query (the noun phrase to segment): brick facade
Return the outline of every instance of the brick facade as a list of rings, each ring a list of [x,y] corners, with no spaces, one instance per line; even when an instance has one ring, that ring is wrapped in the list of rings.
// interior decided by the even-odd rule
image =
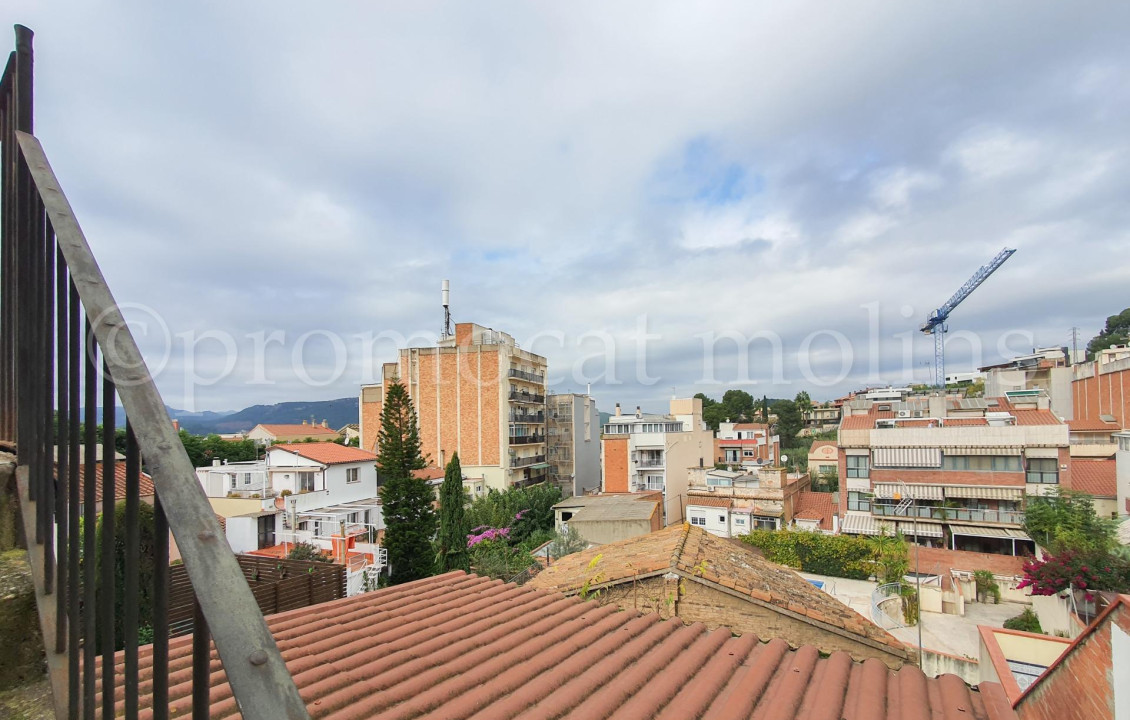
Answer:
[[[602,472],[604,492],[629,492],[629,473],[628,450],[629,440],[627,436],[608,436],[602,439]]]
[[[1101,415],[1112,415],[1120,428],[1127,427],[1130,422],[1130,368],[1102,372],[1100,364],[1092,363],[1089,369],[1094,369],[1090,377],[1082,377],[1073,381],[1072,388],[1073,418],[1077,420],[1099,421]]]

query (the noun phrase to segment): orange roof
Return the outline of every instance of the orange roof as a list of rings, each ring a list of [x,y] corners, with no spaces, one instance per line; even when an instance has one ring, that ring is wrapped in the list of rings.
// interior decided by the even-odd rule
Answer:
[[[810,644],[794,650],[780,638],[765,642],[751,634],[735,637],[725,628],[709,631],[701,624],[691,625],[552,593],[455,572],[266,617],[269,628],[312,718],[441,717],[671,718],[859,718],[901,719],[907,706],[927,718],[960,717],[969,720],[1018,720],[999,684],[985,681],[973,689],[951,674],[931,679],[910,665],[894,673],[877,660],[856,663],[843,651],[824,657]],[[187,717],[192,709],[191,636],[170,639],[170,715]],[[238,716],[238,708],[222,666],[213,656],[209,685],[212,717]],[[140,652],[140,676],[152,676],[152,652]],[[144,683],[139,701],[143,713],[153,705],[150,683]],[[124,651],[115,658],[124,673]],[[118,701],[118,713],[124,712],[124,695]]]
[[[841,428],[845,430],[866,429],[871,429],[874,425],[874,415],[867,415],[853,415],[844,417],[841,423]]]
[[[733,506],[733,498],[728,498],[697,495],[688,495],[686,502],[688,506],[714,507],[729,508]]]
[[[1077,420],[1070,420],[1066,422],[1071,432],[1118,432],[1120,429],[1117,423],[1110,423],[1096,419],[1079,419]]]
[[[413,476],[418,479],[426,480],[430,481],[431,480],[441,479],[445,477],[445,470],[441,468],[432,465],[423,469],[414,471]]]
[[[529,586],[574,594],[590,583],[594,572],[589,564],[599,555],[600,587],[631,583],[643,578],[674,572],[681,575],[689,582],[705,582],[734,591],[752,603],[776,612],[805,614],[813,625],[832,626],[825,631],[874,645],[879,644],[893,656],[907,656],[907,650],[898,640],[836,599],[813,586],[790,569],[768,561],[746,544],[717,537],[700,528],[684,524],[563,557],[529,582]]]
[[[334,443],[303,443],[301,444],[281,444],[272,446],[270,450],[283,450],[326,465],[371,461],[375,462],[377,458],[375,454],[358,448],[345,446]]]
[[[1103,460],[1074,460],[1071,465],[1070,474],[1070,489],[1080,491],[1098,497],[1108,497],[1112,498],[1117,496],[1116,469],[1116,462],[1113,458]]]
[[[761,423],[738,423],[734,424],[734,430],[768,430],[768,425]]]
[[[805,520],[819,520],[819,529],[829,531],[833,530],[833,522],[832,518],[837,512],[834,493],[827,492],[801,491],[798,496],[794,511],[794,518]]]
[[[270,434],[276,436],[307,436],[311,437],[322,436],[338,436],[339,434],[336,430],[319,425],[303,424],[259,424],[263,429]]]
[[[1011,412],[1016,418],[1017,425],[1025,426],[1032,425],[1059,425],[1063,424],[1056,415],[1049,410],[1027,409],[1013,409]]]
[[[115,500],[126,500],[126,469],[124,460],[117,460],[114,464],[114,479]],[[153,497],[156,491],[150,476],[143,472],[140,473],[139,490],[139,497]],[[96,501],[100,503],[103,498],[103,463],[98,461],[95,465],[95,493]],[[81,502],[85,502],[85,464],[79,463],[79,494]],[[56,462],[56,473],[59,467]]]
[[[809,452],[810,454],[814,451],[820,448],[829,446],[836,447],[837,445],[836,441],[823,440],[821,441],[815,441],[811,446]]]

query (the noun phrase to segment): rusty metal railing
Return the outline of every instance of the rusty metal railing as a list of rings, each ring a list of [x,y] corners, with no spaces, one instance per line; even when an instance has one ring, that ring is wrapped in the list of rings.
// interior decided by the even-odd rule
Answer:
[[[16,51],[10,54],[0,86],[0,440],[16,444],[20,497],[57,716],[71,718],[139,717],[141,704],[158,720],[169,716],[168,570],[170,529],[197,597],[199,616],[192,646],[192,718],[208,718],[211,684],[218,681],[208,666],[213,642],[243,717],[270,720],[308,717],[294,683],[205,496],[142,357],[41,146],[33,133],[32,31],[16,25]],[[152,679],[139,684],[139,599],[152,597]],[[140,481],[143,460],[155,486],[151,549],[142,556]],[[118,399],[125,412],[124,467],[120,473],[115,434]],[[143,561],[154,563],[152,586],[142,587],[139,570]],[[124,484],[124,512],[116,513],[119,477]],[[103,433],[97,436],[97,406],[101,405]],[[101,502],[96,497],[98,473],[102,477]]]

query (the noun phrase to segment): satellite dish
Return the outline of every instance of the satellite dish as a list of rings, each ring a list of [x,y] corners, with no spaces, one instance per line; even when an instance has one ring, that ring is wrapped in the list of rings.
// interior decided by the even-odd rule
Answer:
[[[788,459],[788,455],[783,454],[782,456],[781,454],[781,462],[783,463],[787,463]]]

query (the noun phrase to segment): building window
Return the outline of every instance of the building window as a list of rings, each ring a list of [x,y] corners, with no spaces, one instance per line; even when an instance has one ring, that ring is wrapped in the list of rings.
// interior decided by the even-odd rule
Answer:
[[[763,530],[777,530],[777,518],[766,518],[754,516],[752,519],[754,529]]]
[[[849,478],[869,478],[869,457],[862,455],[850,455],[846,457],[846,476]]]
[[[243,481],[244,485],[250,485],[252,481],[252,473],[243,473]]]
[[[848,496],[848,510],[853,510],[857,511],[870,512],[871,508],[871,495],[867,493],[853,491],[849,491]]]
[[[745,518],[741,517],[735,517],[733,521],[735,525],[739,525],[743,526],[747,524]]]
[[[752,457],[756,456],[754,451],[749,449],[745,449],[743,452],[743,456],[746,457]]]
[[[1033,458],[1028,460],[1027,477],[1027,483],[1046,484],[1058,484],[1058,460],[1051,458]]]
[[[706,526],[706,519],[703,517],[699,517],[693,516],[689,519],[691,524],[697,526]]]
[[[346,471],[346,483],[355,483],[359,482],[359,468],[348,468]]]
[[[299,492],[312,492],[314,489],[314,473],[310,472],[305,472],[303,473],[298,473],[299,485]]]
[[[650,475],[646,477],[646,486],[647,490],[651,490],[664,491],[664,477],[662,476]]]
[[[719,518],[719,522],[724,524],[725,522],[726,524],[726,516],[722,515],[720,515]]]
[[[1016,456],[975,456],[947,455],[942,457],[942,470],[953,470],[1007,472],[1021,472],[1020,458]]]
[[[234,491],[237,487],[237,480],[235,475],[234,474],[230,476],[230,488]]]

